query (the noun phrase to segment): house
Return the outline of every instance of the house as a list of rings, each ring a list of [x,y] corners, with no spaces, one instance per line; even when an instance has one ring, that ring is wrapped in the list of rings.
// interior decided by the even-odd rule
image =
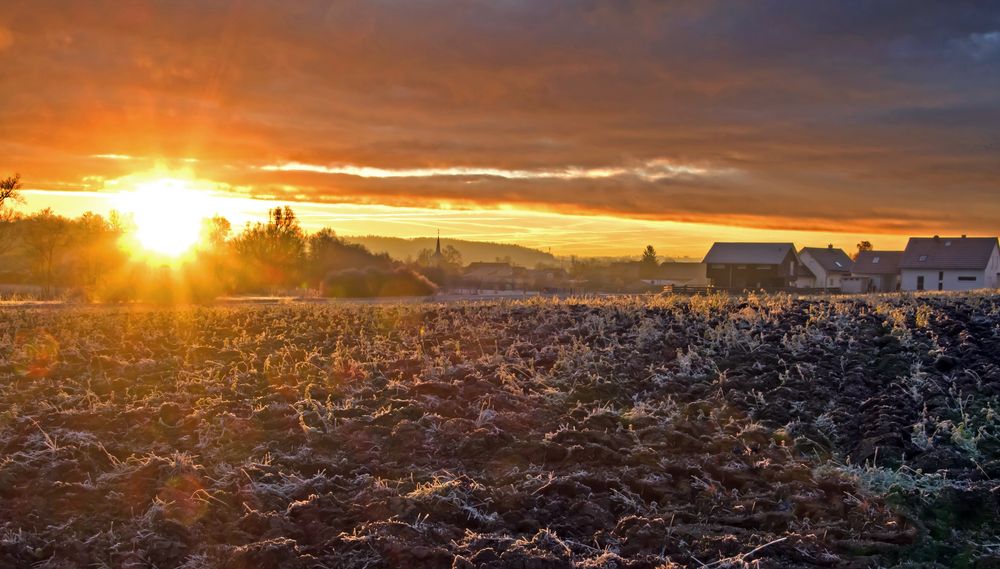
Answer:
[[[481,289],[498,290],[518,290],[525,289],[529,280],[527,268],[517,267],[505,262],[472,262],[463,270],[462,279],[463,283],[469,286]]]
[[[853,277],[867,280],[866,286],[860,287],[864,290],[845,290],[845,292],[891,292],[899,290],[899,264],[903,255],[904,251],[861,251],[855,259],[851,273]]]
[[[799,263],[793,243],[721,243],[717,242],[712,247],[704,259],[708,279],[713,286],[736,289],[761,288],[782,288],[790,286],[795,280]]]
[[[538,268],[528,271],[528,276],[531,288],[541,291],[552,292],[569,288],[570,279],[568,274],[564,269],[547,267],[545,268]]]
[[[901,290],[908,291],[934,290],[955,291],[997,287],[1000,276],[1000,242],[997,237],[968,237],[957,237],[910,238],[899,263]]]
[[[803,289],[812,289],[816,287],[816,276],[807,266],[799,262],[797,266],[795,278],[792,285],[794,288]]]
[[[870,292],[873,288],[873,282],[871,277],[863,276],[856,276],[852,275],[842,277],[841,282],[840,291],[844,293],[859,294]]]
[[[654,286],[692,286],[703,287],[708,285],[707,268],[704,263],[684,262],[664,262],[656,267],[651,274],[641,279],[644,283]]]
[[[817,247],[805,247],[799,253],[800,262],[815,276],[814,288],[827,289],[841,289],[841,279],[851,275],[851,270],[853,263],[848,255],[841,249],[834,248],[832,244],[825,248]]]
[[[642,264],[637,261],[619,261],[608,264],[608,272],[618,278],[628,282],[639,280],[642,270]]]

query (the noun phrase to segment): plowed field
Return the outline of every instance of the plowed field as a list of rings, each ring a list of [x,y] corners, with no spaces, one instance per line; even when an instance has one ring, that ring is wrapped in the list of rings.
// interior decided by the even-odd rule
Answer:
[[[948,566],[996,566],[1000,549],[1000,404],[1000,296],[924,296],[823,299],[695,297],[431,305],[0,309],[0,567],[490,567],[494,568],[853,567],[932,561]]]

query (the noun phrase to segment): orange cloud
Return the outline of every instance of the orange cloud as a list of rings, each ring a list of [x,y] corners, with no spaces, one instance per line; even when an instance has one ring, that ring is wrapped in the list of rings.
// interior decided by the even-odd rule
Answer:
[[[0,52],[10,47],[14,42],[14,38],[12,32],[6,27],[0,24]]]
[[[253,195],[304,201],[464,207],[514,207],[639,219],[682,220],[764,228],[885,232],[1000,232],[998,137],[1000,114],[997,37],[1000,24],[995,6],[907,6],[908,18],[898,19],[898,8],[848,0],[832,6],[663,2],[639,0],[609,4],[569,1],[507,3],[434,1],[385,5],[375,2],[230,3],[212,0],[193,2],[4,2],[0,22],[18,22],[16,41],[8,28],[0,28],[4,72],[0,77],[0,173],[19,171],[33,188],[94,190],[96,179],[115,179],[161,163],[196,166],[198,174]]]

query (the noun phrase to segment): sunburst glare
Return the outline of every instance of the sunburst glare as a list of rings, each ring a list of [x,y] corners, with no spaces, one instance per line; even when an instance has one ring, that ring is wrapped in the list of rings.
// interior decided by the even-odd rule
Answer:
[[[191,180],[171,177],[163,177],[134,183],[133,189],[120,192],[116,198],[115,205],[123,213],[130,217],[134,228],[132,235],[136,251],[169,258],[176,258],[191,250],[198,241],[204,219],[211,216],[216,210],[216,199],[208,190],[196,187]]]

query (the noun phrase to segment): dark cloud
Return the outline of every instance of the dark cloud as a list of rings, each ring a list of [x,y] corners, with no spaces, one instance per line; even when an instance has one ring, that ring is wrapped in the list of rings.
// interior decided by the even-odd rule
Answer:
[[[523,204],[555,210],[788,228],[901,231],[963,229],[969,232],[1000,232],[1000,200],[990,198],[1000,185],[1000,10],[992,3],[884,1],[803,2],[505,1],[303,1],[299,2],[193,1],[79,2],[5,1],[0,16],[0,170],[20,170],[35,187],[66,188],[88,176],[116,177],[133,171],[142,161],[100,159],[94,155],[117,154],[177,161],[194,156],[198,174],[268,195],[403,204]],[[430,169],[469,168],[521,171],[622,170],[621,174],[570,179],[449,176],[368,177],[310,172],[267,172],[260,167],[293,162],[328,168]],[[628,173],[654,159],[699,169],[698,174],[652,180]]]

